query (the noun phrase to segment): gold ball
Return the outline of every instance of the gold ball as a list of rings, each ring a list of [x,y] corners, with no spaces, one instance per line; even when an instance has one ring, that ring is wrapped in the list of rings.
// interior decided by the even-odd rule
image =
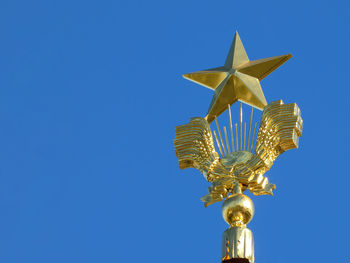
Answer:
[[[223,202],[222,209],[222,213],[223,217],[227,223],[231,226],[241,226],[245,225],[250,222],[253,217],[254,213],[254,206],[252,200],[247,196],[243,194],[234,194],[230,196]]]

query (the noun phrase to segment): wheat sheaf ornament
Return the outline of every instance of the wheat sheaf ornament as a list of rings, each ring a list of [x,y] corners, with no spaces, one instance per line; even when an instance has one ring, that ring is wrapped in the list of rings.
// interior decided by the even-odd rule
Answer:
[[[254,216],[254,205],[250,198],[242,193],[247,190],[256,195],[272,195],[275,188],[264,175],[271,167],[278,156],[289,149],[297,148],[302,131],[303,123],[299,107],[294,103],[285,105],[282,100],[275,101],[268,104],[261,88],[260,81],[290,58],[291,54],[250,61],[249,60],[237,31],[236,33],[224,66],[182,75],[188,79],[215,91],[206,116],[191,118],[189,123],[175,127],[176,133],[174,144],[180,169],[195,168],[201,172],[207,181],[213,183],[209,188],[209,193],[201,198],[205,206],[224,200],[222,207],[222,213],[225,220],[230,226],[224,233],[222,244],[222,256],[221,261],[226,263],[230,262],[234,263],[247,262],[254,263],[254,247],[253,234],[246,226]],[[231,106],[239,101],[239,120],[233,124]],[[220,128],[218,117],[227,110],[228,112],[228,125]],[[243,122],[243,110],[242,103],[251,107],[248,122]],[[254,109],[262,110],[259,128],[257,122],[253,123]],[[215,120],[216,130],[211,128],[211,123]]]

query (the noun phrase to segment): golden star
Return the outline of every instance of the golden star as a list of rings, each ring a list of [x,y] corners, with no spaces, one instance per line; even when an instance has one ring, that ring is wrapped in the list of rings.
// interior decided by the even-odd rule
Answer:
[[[260,81],[290,58],[291,54],[256,60],[250,62],[243,45],[237,32],[236,33],[233,42],[231,46],[224,66],[220,67],[191,73],[182,75],[183,77],[211,89],[215,90],[206,118],[209,123],[213,120],[228,108],[228,105],[231,105],[237,101],[240,101],[261,110],[267,105],[266,100],[260,85]]]

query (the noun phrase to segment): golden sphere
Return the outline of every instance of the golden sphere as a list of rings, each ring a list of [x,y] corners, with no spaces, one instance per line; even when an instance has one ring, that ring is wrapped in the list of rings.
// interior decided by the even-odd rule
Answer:
[[[254,213],[254,206],[252,201],[248,196],[238,193],[240,194],[234,194],[230,196],[223,202],[222,209],[222,213],[223,217],[227,223],[231,226],[241,226],[245,225],[250,222],[253,217]]]

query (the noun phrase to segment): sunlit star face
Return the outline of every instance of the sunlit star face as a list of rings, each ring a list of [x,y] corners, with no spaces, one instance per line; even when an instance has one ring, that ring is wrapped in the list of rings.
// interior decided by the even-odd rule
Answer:
[[[228,108],[228,105],[233,105],[237,100],[261,110],[267,105],[267,102],[260,85],[260,81],[290,58],[292,55],[285,55],[258,60],[250,61],[248,57],[238,34],[236,33],[224,66],[206,70],[191,73],[183,75],[185,78],[211,89],[215,91],[211,102],[208,111],[206,118],[209,123],[217,116],[218,116]]]

